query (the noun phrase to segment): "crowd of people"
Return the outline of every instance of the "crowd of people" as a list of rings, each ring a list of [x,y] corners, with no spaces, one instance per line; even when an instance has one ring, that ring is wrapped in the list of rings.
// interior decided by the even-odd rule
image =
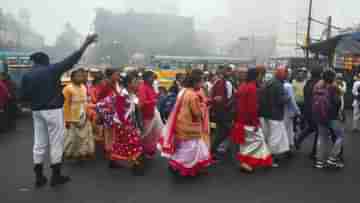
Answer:
[[[308,78],[308,69],[299,69],[293,74],[285,65],[275,69],[274,76],[270,81],[263,81],[267,69],[263,66],[249,66],[233,67],[222,65],[211,73],[206,70],[194,69],[185,74],[178,74],[174,83],[168,91],[158,86],[155,73],[150,70],[134,70],[126,72],[112,67],[104,71],[78,69],[71,71],[71,83],[62,88],[59,83],[61,75],[72,68],[77,63],[88,46],[96,41],[97,35],[90,35],[80,49],[60,63],[51,64],[47,55],[40,52],[32,55],[31,59],[35,64],[32,71],[23,78],[23,97],[29,101],[33,112],[34,128],[34,169],[36,177],[35,187],[42,187],[48,182],[43,173],[44,160],[48,149],[50,150],[51,167],[53,171],[50,185],[55,186],[67,183],[71,178],[61,174],[62,163],[66,160],[86,161],[95,159],[95,150],[103,150],[110,168],[129,168],[134,175],[144,175],[147,163],[155,158],[158,152],[168,160],[169,171],[177,176],[195,176],[206,174],[208,167],[224,159],[224,149],[229,152],[242,172],[252,173],[258,168],[268,168],[279,167],[294,152],[299,149],[306,138],[313,135],[315,140],[312,153],[315,168],[343,168],[344,116],[344,87],[334,71],[315,65],[309,68],[312,76]],[[88,82],[88,73],[94,79]]]

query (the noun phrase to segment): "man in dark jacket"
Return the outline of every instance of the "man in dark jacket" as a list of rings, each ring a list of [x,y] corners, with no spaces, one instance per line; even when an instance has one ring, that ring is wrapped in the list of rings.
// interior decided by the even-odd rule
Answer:
[[[47,148],[50,148],[50,155],[52,172],[51,185],[54,186],[64,184],[70,180],[69,177],[61,175],[61,168],[63,151],[64,137],[64,132],[63,105],[64,101],[60,85],[60,79],[63,73],[73,68],[74,65],[78,62],[85,51],[89,46],[97,40],[97,35],[89,35],[79,50],[61,62],[55,64],[51,64],[48,56],[44,53],[39,52],[34,54],[30,57],[34,64],[32,70],[24,76],[22,84],[23,96],[24,99],[30,102],[34,121],[34,142],[33,153],[34,169],[36,177],[35,186],[40,187],[44,186],[47,182],[47,178],[43,174],[43,163],[45,160]]]
[[[264,135],[271,152],[274,158],[273,165],[274,167],[278,167],[278,156],[289,151],[290,149],[290,145],[288,137],[286,131],[284,120],[284,114],[285,106],[289,99],[285,92],[284,86],[284,82],[287,77],[288,73],[286,67],[278,67],[275,73],[275,77],[265,85],[261,91],[260,108],[260,112],[262,128],[264,131]]]
[[[311,157],[314,157],[316,153],[316,145],[318,136],[317,131],[317,126],[313,119],[312,106],[313,90],[315,85],[321,80],[322,68],[322,67],[318,65],[315,65],[311,67],[311,78],[306,84],[304,88],[304,116],[303,114],[306,124],[306,129],[299,134],[296,138],[295,141],[295,145],[297,149],[299,149],[301,145],[301,144],[309,135],[314,134],[315,134],[315,136]]]
[[[227,73],[228,69],[224,66],[220,66],[218,70],[218,74],[219,78],[214,84],[211,90],[210,96],[212,103],[211,107],[212,121],[216,123],[216,135],[213,141],[212,146],[212,153],[217,160],[219,157],[218,149],[220,145],[226,140],[229,135],[232,122],[232,119],[230,115],[230,100],[232,96],[233,92],[233,88],[231,82],[227,79],[228,74]]]

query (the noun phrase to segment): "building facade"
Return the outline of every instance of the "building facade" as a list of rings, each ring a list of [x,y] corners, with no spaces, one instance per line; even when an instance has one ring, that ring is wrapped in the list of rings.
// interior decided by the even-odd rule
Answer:
[[[95,27],[95,32],[102,36],[97,46],[97,58],[101,60],[106,60],[112,64],[122,64],[127,63],[132,56],[137,53],[143,53],[147,59],[152,55],[190,55],[194,54],[194,41],[195,35],[193,18],[166,14],[148,14],[134,12],[120,13],[116,14],[104,9],[97,11],[96,19],[94,23]]]

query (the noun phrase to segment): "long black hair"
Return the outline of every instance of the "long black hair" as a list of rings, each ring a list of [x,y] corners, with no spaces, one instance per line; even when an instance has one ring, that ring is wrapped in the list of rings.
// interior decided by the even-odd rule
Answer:
[[[42,52],[37,52],[31,55],[30,56],[30,60],[34,62],[36,64],[46,66],[50,65],[50,60],[48,55]]]
[[[145,81],[149,81],[151,78],[152,77],[156,76],[155,75],[155,73],[151,71],[145,71],[143,74],[143,80]]]
[[[203,72],[199,69],[195,69],[190,72],[192,73],[189,73],[186,77],[184,81],[184,86],[188,88],[194,88],[197,83],[201,82],[201,81],[203,78]]]
[[[129,84],[136,79],[138,79],[138,75],[137,72],[133,71],[128,73],[127,73],[125,77],[123,79],[122,83],[123,87],[128,88]]]
[[[336,78],[336,74],[335,71],[334,71],[330,69],[326,70],[323,72],[323,79],[326,83],[330,83],[334,82]]]
[[[115,72],[118,72],[118,70],[114,68],[107,68],[105,71],[105,77],[108,79],[110,79]]]
[[[93,84],[97,84],[103,80],[104,78],[104,74],[101,72],[95,72],[91,74],[93,75],[92,76],[94,80],[93,79]]]
[[[257,79],[258,74],[256,68],[249,68],[248,70],[247,77],[247,81],[249,82],[256,81]]]
[[[311,67],[311,78],[314,79],[321,79],[322,71],[323,73],[323,68],[318,64],[313,64]]]
[[[82,68],[78,68],[80,69],[77,69],[71,72],[70,77],[72,81],[73,81],[77,73],[84,73],[85,71],[86,70]]]

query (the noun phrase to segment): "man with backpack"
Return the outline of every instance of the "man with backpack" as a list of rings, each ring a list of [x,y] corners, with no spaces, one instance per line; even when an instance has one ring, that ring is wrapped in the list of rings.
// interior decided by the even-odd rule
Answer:
[[[323,79],[318,82],[315,86],[313,90],[313,94],[312,109],[314,120],[318,126],[318,130],[319,136],[317,142],[316,160],[314,164],[314,168],[323,168],[327,167],[338,168],[343,168],[344,164],[340,161],[340,157],[342,149],[344,138],[344,130],[341,122],[339,119],[339,110],[341,107],[341,98],[335,83],[336,75],[334,71],[330,70],[326,70],[323,74]],[[328,146],[332,146],[329,155],[326,150]],[[330,135],[336,137],[333,141]]]

